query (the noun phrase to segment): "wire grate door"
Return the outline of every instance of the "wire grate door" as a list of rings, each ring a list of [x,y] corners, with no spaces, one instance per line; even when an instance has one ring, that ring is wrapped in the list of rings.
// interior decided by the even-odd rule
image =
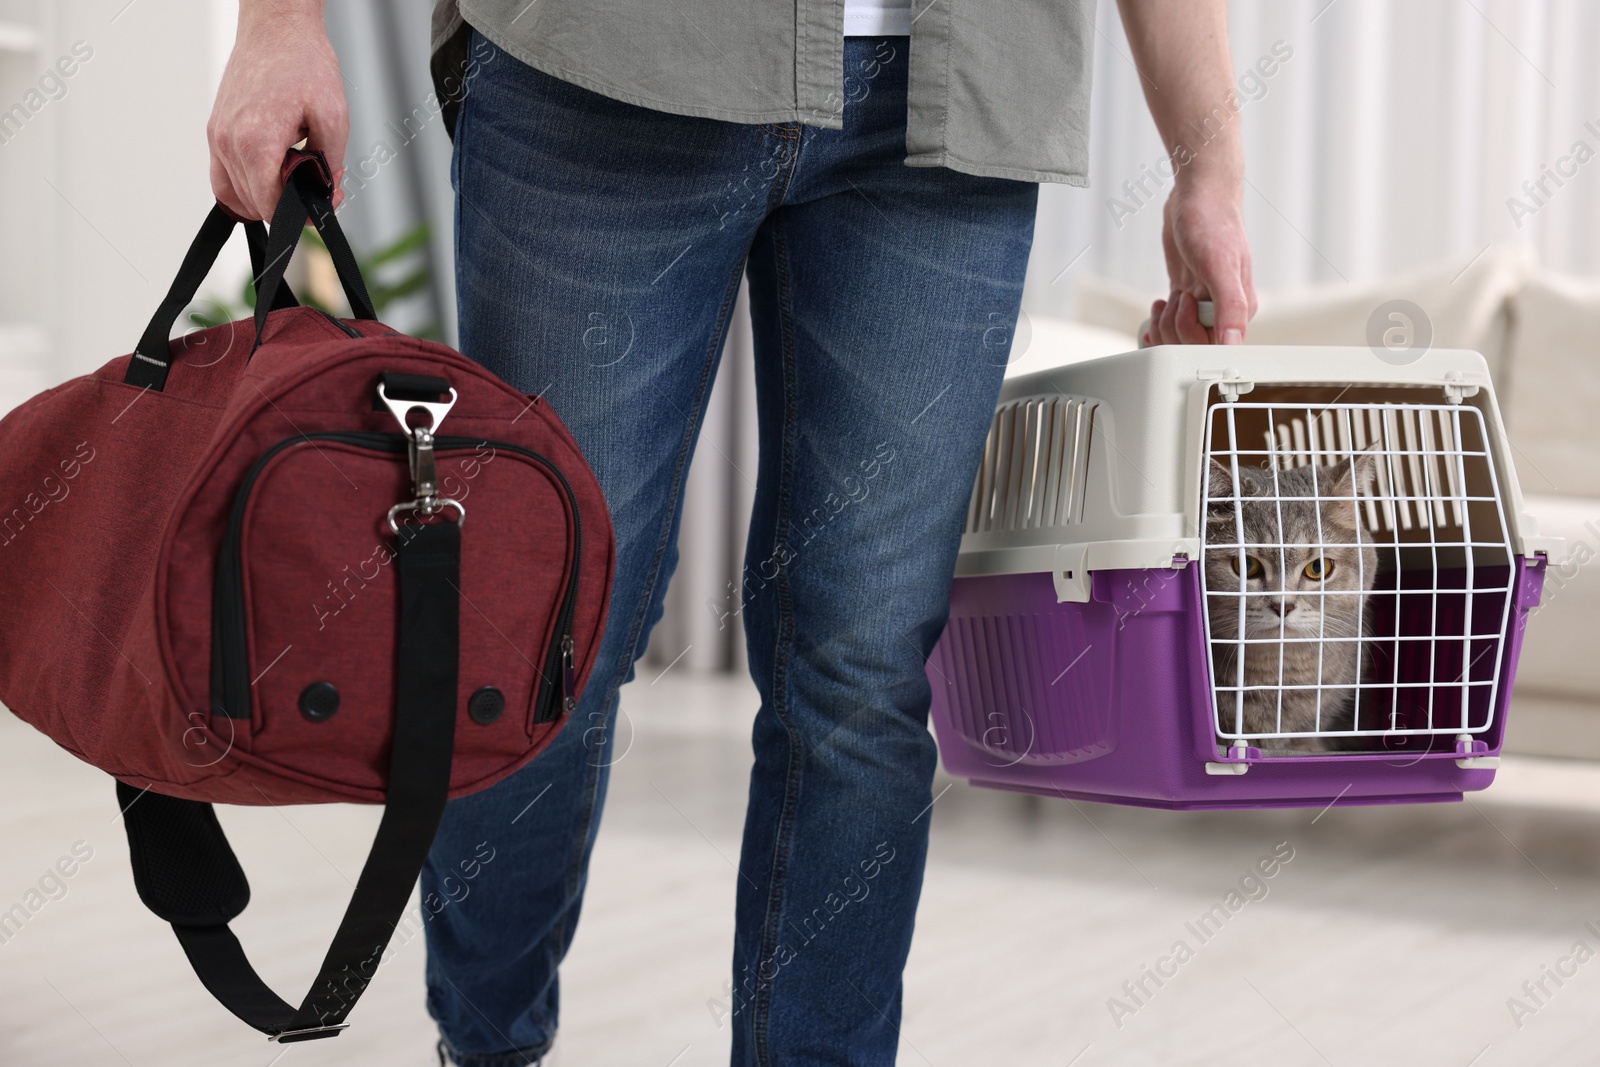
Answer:
[[[1463,739],[1491,727],[1511,614],[1515,558],[1482,412],[1465,404],[1349,403],[1310,406],[1273,402],[1214,403],[1207,420],[1202,584],[1216,732],[1226,745],[1258,744],[1264,755],[1351,751],[1428,751],[1434,737]]]

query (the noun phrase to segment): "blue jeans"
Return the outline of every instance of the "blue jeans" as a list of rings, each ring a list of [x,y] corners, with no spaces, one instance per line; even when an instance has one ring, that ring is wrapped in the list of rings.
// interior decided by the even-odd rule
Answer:
[[[903,165],[907,39],[849,39],[843,131],[686,118],[622,103],[538,72],[497,49],[482,63],[455,130],[456,248],[462,350],[521,390],[542,395],[565,422],[594,469],[609,504],[617,540],[616,580],[598,662],[572,720],[549,749],[514,777],[449,805],[423,879],[428,950],[428,1004],[454,1060],[464,1066],[535,1063],[557,1034],[558,966],[574,934],[603,799],[619,688],[633,677],[674,568],[683,486],[741,278],[747,274],[754,330],[760,456],[740,603],[752,676],[761,696],[738,881],[732,991],[721,999],[736,1064],[893,1064],[897,1047],[902,981],[925,859],[936,745],[926,727],[930,693],[923,666],[946,621],[950,581],[976,469],[1018,314],[1038,192],[1033,184]]]

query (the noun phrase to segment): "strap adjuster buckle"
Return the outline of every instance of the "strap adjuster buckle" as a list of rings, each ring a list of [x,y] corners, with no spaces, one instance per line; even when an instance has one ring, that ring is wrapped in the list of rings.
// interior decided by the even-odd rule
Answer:
[[[294,1030],[287,1030],[268,1036],[271,1042],[286,1044],[337,1036],[342,1031],[348,1028],[348,1023],[335,1024]]]

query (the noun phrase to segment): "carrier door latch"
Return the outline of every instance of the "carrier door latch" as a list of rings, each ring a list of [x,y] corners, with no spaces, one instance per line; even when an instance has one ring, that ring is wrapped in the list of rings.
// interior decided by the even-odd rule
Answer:
[[[1200,370],[1196,372],[1196,379],[1203,382],[1214,382],[1223,400],[1229,403],[1237,402],[1239,397],[1252,391],[1255,387],[1255,383],[1244,376],[1237,369],[1226,369],[1224,370]]]
[[[1087,603],[1091,600],[1092,584],[1087,565],[1087,543],[1057,545],[1055,555],[1055,564],[1052,575],[1058,603]]]
[[[1447,402],[1451,404],[1459,404],[1466,398],[1474,397],[1479,391],[1480,386],[1464,381],[1461,371],[1451,370],[1444,375],[1442,386]]]
[[[1477,748],[1471,735],[1466,733],[1456,735],[1456,747],[1459,757],[1455,762],[1459,769],[1494,769],[1500,766],[1500,756],[1474,755]]]
[[[1251,753],[1251,749],[1247,741],[1241,738],[1235,740],[1232,746],[1227,750],[1227,754],[1232,757],[1233,762],[1207,762],[1204,769],[1208,775],[1219,776],[1244,775],[1249,771],[1250,765],[1247,760]]]

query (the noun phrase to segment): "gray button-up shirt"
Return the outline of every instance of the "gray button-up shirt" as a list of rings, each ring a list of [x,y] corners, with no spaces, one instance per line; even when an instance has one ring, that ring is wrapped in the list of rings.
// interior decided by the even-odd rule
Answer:
[[[746,123],[796,123],[840,129],[847,89],[842,54],[844,0],[440,0],[433,15],[433,77],[450,129],[471,61],[467,53],[467,24],[517,59],[553,76],[618,100],[671,113]],[[975,175],[1086,186],[1094,0],[913,0],[906,142],[908,166],[944,166]]]

